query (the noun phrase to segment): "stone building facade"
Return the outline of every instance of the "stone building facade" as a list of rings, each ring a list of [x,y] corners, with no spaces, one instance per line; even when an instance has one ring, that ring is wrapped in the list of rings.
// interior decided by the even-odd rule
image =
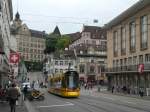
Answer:
[[[83,26],[83,28],[81,34],[80,33],[81,37],[79,39],[78,35],[79,36],[78,32],[76,35],[77,35],[77,39],[74,40],[72,44],[69,45],[69,49],[74,51],[76,55],[77,60],[76,60],[78,64],[77,67],[80,76],[80,80],[84,82],[93,81],[101,81],[103,82],[105,78],[105,74],[101,73],[102,69],[103,70],[106,60],[106,33],[104,29],[100,27],[92,26]]]
[[[149,42],[150,36],[150,1],[148,0],[141,0],[135,4],[107,24],[106,23],[107,33],[107,62],[107,66],[106,73],[108,77],[109,83],[109,87],[115,86],[117,89],[117,86],[120,90],[122,87],[126,87],[129,91],[127,92],[137,94],[141,87],[142,88],[143,88],[145,92],[150,88],[150,40]]]
[[[12,1],[10,0],[1,0],[0,3],[0,85],[4,86],[8,81],[8,76],[10,68],[9,67],[9,57],[10,49],[12,49],[15,47],[13,46],[12,46],[11,42],[13,39],[10,34],[10,24],[13,18],[12,5]]]
[[[17,11],[17,13],[13,22],[12,29],[12,36],[14,36],[16,38],[17,42],[17,52],[19,52],[22,57],[23,57],[24,61],[36,62],[40,62],[43,61],[44,57],[45,57],[44,53],[45,45],[45,35],[46,35],[44,31],[39,31],[31,29],[29,29],[27,25],[22,23],[22,21],[21,21],[19,13]]]

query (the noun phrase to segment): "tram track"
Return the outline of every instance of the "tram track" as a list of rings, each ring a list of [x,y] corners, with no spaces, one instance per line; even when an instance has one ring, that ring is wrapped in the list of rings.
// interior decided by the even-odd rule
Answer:
[[[71,100],[69,101],[78,105],[80,104],[78,103],[83,104],[84,104],[87,110],[87,105],[101,110],[105,112],[112,112],[112,109],[110,111],[109,106],[114,109],[115,110],[116,110],[115,112],[119,111],[120,112],[120,111],[123,112],[130,112],[128,111],[117,107],[121,107],[135,110],[144,112],[150,112],[150,110],[145,108],[140,107],[137,105],[133,105],[123,102],[119,102],[115,101],[107,100],[101,98],[85,97],[85,95],[83,99],[83,96],[81,100],[79,100],[80,98],[76,100],[71,101],[73,100]],[[107,103],[108,107],[106,108],[105,108],[101,105],[104,105],[104,103]],[[115,105],[117,105],[112,107],[112,104]],[[94,111],[89,111],[92,112]]]

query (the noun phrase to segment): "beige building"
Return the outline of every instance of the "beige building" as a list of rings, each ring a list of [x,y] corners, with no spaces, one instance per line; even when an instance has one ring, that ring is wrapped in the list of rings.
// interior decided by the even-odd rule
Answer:
[[[107,31],[107,61],[107,68],[106,73],[108,77],[109,83],[109,87],[115,86],[117,88],[118,86],[118,92],[122,90],[119,88],[126,87],[129,93],[134,93],[134,94],[138,93],[139,89],[143,88],[145,92],[150,88],[150,36],[150,1],[148,0],[141,0],[111,21],[106,25]]]
[[[13,22],[12,29],[12,34],[15,38],[16,36],[17,44],[17,50],[24,59],[24,61],[36,62],[40,62],[43,61],[43,60],[45,56],[44,57],[45,41],[45,35],[46,35],[44,31],[39,31],[33,30],[28,28],[26,24],[22,24],[22,21],[21,21],[19,13],[17,11],[17,13]]]
[[[10,71],[9,66],[9,57],[10,49],[13,49],[13,47],[11,43],[11,42],[13,39],[10,34],[10,24],[13,18],[12,5],[12,0],[0,0],[0,85],[2,85],[2,86],[6,84],[7,82],[8,84],[8,76]]]
[[[106,58],[106,55],[107,50],[106,47],[106,32],[103,28],[95,26],[83,26],[82,33],[79,35],[78,31],[76,34],[70,34],[70,36],[73,36],[73,43],[69,45],[69,49],[72,50],[74,50],[76,55],[77,60],[77,68],[80,76],[80,80],[84,82],[88,82],[91,81],[103,83],[106,75],[101,72],[105,69],[104,68],[107,56]],[[80,35],[80,38],[79,37]]]

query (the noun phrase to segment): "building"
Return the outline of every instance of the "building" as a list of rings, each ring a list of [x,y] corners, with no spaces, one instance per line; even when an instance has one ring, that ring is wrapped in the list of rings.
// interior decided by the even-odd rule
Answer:
[[[53,55],[50,55],[52,56],[48,58],[45,64],[44,68],[48,73],[46,74],[51,75],[60,73],[64,73],[65,71],[72,70],[76,70],[77,62],[76,64],[76,59],[74,53],[74,51],[64,50],[64,51],[60,53],[61,52],[56,51]]]
[[[80,75],[80,80],[84,82],[91,81],[98,81],[103,82],[104,80],[105,75],[101,73],[101,71],[104,67],[106,60],[106,33],[104,29],[100,27],[94,26],[83,26],[83,29],[80,35],[81,35],[80,38],[74,39],[74,41],[69,45],[69,49],[74,51],[76,55],[78,66],[77,64],[78,71]],[[78,34],[77,36],[79,36]]]
[[[11,43],[11,42],[13,39],[10,34],[10,24],[13,18],[12,5],[12,1],[10,0],[1,0],[0,3],[0,85],[4,86],[7,82],[8,84],[8,75],[10,71],[9,66],[9,55],[11,47],[13,50],[13,47]]]
[[[28,28],[26,24],[23,24],[21,18],[20,20],[20,16],[18,12],[17,13],[15,16],[15,18],[12,25],[12,31],[11,29],[12,35],[12,36],[16,38],[17,42],[17,52],[19,52],[22,57],[23,57],[24,61],[29,62],[39,62],[43,61],[44,57],[45,57],[44,53],[45,45],[45,38],[46,34],[45,31],[39,31],[31,29]]]
[[[150,36],[150,1],[148,0],[141,0],[135,4],[118,16],[111,21],[105,26],[107,29],[107,59],[107,66],[106,73],[108,77],[109,83],[109,87],[113,86],[118,87],[120,88],[125,87],[130,91],[127,92],[131,93],[135,93],[137,94],[140,88],[144,88],[145,94],[149,87],[150,89],[150,40],[149,42]]]

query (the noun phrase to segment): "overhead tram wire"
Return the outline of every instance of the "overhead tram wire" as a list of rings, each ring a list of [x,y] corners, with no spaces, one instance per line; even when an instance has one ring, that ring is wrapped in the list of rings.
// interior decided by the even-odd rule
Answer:
[[[63,22],[58,21],[60,22],[56,21],[44,21],[47,23],[55,23],[62,24],[60,23],[64,24],[62,23],[67,24],[84,24],[86,23],[76,22],[69,22],[61,21]],[[33,21],[25,19],[22,20],[25,21],[35,23],[39,23],[41,21]]]
[[[63,16],[65,17],[61,16],[51,16],[38,14],[27,13],[23,13],[23,15],[33,16],[44,17],[50,18],[54,18],[63,19],[61,18],[68,19],[76,19],[80,20],[78,19],[83,20],[95,20],[93,19],[86,18],[74,17],[67,17]]]

